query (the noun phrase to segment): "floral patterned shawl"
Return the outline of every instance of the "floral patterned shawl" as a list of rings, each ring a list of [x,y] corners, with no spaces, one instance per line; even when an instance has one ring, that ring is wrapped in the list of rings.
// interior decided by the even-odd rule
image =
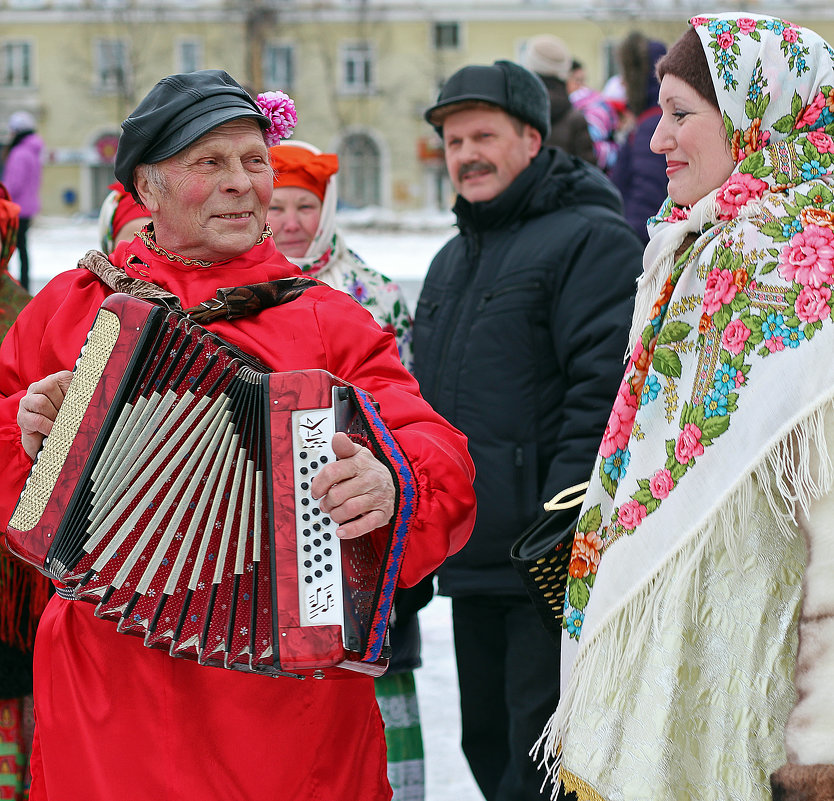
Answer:
[[[649,224],[650,237],[636,299],[628,365],[603,438],[574,541],[566,593],[562,653],[562,700],[539,744],[552,773],[557,771],[574,722],[639,656],[642,641],[663,616],[710,545],[709,538],[724,537],[727,551],[744,558],[745,533],[729,530],[757,475],[775,476],[776,490],[762,489],[781,530],[790,537],[796,510],[831,488],[831,464],[812,473],[807,454],[820,442],[821,414],[834,398],[834,177],[834,50],[815,33],[777,18],[724,14],[692,18],[705,50],[737,167],[728,180],[688,209],[667,200]]]

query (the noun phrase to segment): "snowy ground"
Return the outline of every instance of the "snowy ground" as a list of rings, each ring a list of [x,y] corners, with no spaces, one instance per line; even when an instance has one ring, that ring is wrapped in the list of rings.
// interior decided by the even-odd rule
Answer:
[[[457,682],[451,639],[450,605],[447,598],[436,597],[421,613],[423,640],[423,667],[417,671],[416,677],[426,756],[427,788],[426,801],[483,801],[460,750],[460,731]],[[424,274],[433,255],[454,232],[450,217],[421,215],[405,220],[388,220],[382,229],[372,227],[358,215],[345,220],[344,227],[348,245],[368,263],[400,283],[413,312]],[[98,245],[95,221],[84,219],[36,219],[29,233],[30,267],[32,290],[37,291],[55,273],[74,267],[79,257]],[[16,254],[11,262],[11,273],[17,277],[18,264]]]

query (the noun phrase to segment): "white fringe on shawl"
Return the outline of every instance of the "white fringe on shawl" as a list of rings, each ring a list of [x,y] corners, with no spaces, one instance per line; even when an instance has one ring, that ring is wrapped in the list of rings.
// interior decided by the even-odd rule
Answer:
[[[763,494],[784,537],[797,537],[797,512],[808,514],[811,503],[834,488],[834,466],[830,454],[834,442],[828,442],[825,429],[825,414],[834,410],[834,398],[828,398],[803,419],[787,422],[757,465],[721,498],[706,523],[689,535],[678,550],[641,586],[636,587],[599,625],[595,634],[582,644],[572,670],[588,676],[616,676],[633,666],[650,631],[663,625],[668,615],[676,614],[681,601],[697,602],[696,598],[684,598],[685,591],[694,582],[681,580],[686,575],[697,582],[702,555],[709,541],[718,536],[723,537],[723,545],[733,562],[742,565],[743,540],[735,532],[734,523],[739,519],[746,519],[751,510],[756,486]],[[568,732],[573,714],[594,701],[589,697],[595,683],[573,681],[530,754],[547,770],[543,786],[550,780],[553,784],[551,798],[555,799],[560,786],[561,744]],[[612,655],[603,663],[600,657],[603,649],[593,648],[595,637],[604,636],[615,639],[615,646],[607,652]],[[811,453],[819,455],[818,469],[812,470]]]

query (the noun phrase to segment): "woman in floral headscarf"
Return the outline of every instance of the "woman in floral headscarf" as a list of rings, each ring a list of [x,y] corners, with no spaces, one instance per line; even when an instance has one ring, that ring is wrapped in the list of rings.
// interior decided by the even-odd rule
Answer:
[[[603,439],[575,536],[565,602],[562,697],[539,746],[552,773],[581,800],[678,799],[828,799],[834,798],[834,597],[834,463],[834,320],[834,50],[815,33],[777,18],[729,15],[701,16],[659,64],[661,117],[651,147],[666,156],[669,197],[650,223],[651,234],[635,303],[629,363]]]
[[[305,273],[351,295],[371,313],[383,329],[395,335],[402,363],[410,372],[413,368],[412,347],[412,319],[401,288],[386,276],[368,266],[346,243],[343,236],[336,226],[338,156],[332,153],[323,153],[313,145],[297,140],[270,147],[270,156],[275,175],[273,194],[267,218],[278,250]]]

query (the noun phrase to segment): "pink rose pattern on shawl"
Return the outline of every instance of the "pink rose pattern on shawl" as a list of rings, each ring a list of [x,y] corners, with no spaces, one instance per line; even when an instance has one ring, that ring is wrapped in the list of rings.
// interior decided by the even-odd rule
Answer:
[[[825,153],[834,153],[834,139],[830,136],[820,131],[812,131],[807,134],[808,140],[817,150],[820,154]]]
[[[829,283],[834,272],[834,231],[828,228],[816,225],[811,225],[804,230],[797,233],[781,250],[779,272],[787,280],[818,288],[824,284]]]
[[[715,269],[710,272],[707,279],[703,302],[703,309],[707,315],[711,316],[725,304],[731,303],[738,291],[731,271],[724,269]]]
[[[645,517],[647,513],[646,507],[635,500],[631,500],[621,506],[618,512],[618,522],[626,531],[633,531]]]
[[[675,457],[680,464],[685,465],[691,464],[696,457],[704,454],[704,446],[701,441],[703,433],[699,427],[691,423],[686,423],[675,445],[674,450]]]
[[[731,322],[724,330],[722,337],[722,346],[734,356],[739,355],[744,349],[746,341],[751,336],[751,331],[739,318]]]
[[[664,468],[656,472],[654,476],[650,479],[649,484],[652,497],[659,500],[666,499],[674,486],[674,479],[672,478],[670,470]]]
[[[797,316],[802,322],[811,323],[823,320],[830,315],[832,293],[830,287],[813,287],[806,284],[798,294],[794,306]]]
[[[631,385],[624,382],[620,387],[606,428],[603,437],[599,452],[603,456],[607,458],[613,454],[619,449],[624,451],[630,437],[632,428],[638,405],[638,396],[633,393]]]
[[[626,475],[631,438],[640,437],[641,410],[662,392],[677,392],[675,380],[682,375],[678,347],[683,351],[702,348],[708,335],[719,344],[718,369],[703,391],[678,406],[679,434],[666,442],[666,463],[647,478],[631,479],[638,487],[603,520],[603,504],[592,502],[579,519],[565,598],[563,625],[569,636],[578,640],[600,555],[619,537],[631,535],[664,503],[718,438],[728,431],[746,387],[748,373],[761,358],[785,358],[834,318],[834,182],[824,176],[834,175],[834,85],[823,85],[805,106],[794,101],[789,113],[758,129],[771,101],[768,83],[759,65],[748,91],[746,113],[754,124],[748,131],[733,127],[724,114],[729,137],[739,142],[739,161],[731,177],[716,192],[717,217],[731,227],[742,211],[790,191],[790,202],[772,203],[767,221],[758,230],[773,243],[753,259],[746,258],[730,227],[713,250],[700,300],[700,323],[691,325],[679,319],[683,312],[668,313],[672,291],[689,263],[689,252],[680,257],[632,355],[603,437],[595,470],[602,488],[613,500]],[[697,18],[690,21],[709,30],[707,55],[714,55],[714,70],[729,92],[737,87],[737,47],[744,36],[758,42],[762,36],[776,36],[788,68],[798,77],[810,70],[801,29],[787,21],[768,18]],[[688,219],[690,213],[667,200],[649,224],[673,224]],[[769,289],[777,275],[787,284],[776,287],[785,302],[776,304]],[[606,459],[619,458],[620,472],[605,471]],[[782,138],[773,142],[772,130]]]
[[[767,183],[746,173],[739,173],[733,175],[717,192],[716,201],[721,211],[719,215],[719,219],[732,219],[736,216],[738,209],[747,204],[750,200],[760,198],[768,187]]]

